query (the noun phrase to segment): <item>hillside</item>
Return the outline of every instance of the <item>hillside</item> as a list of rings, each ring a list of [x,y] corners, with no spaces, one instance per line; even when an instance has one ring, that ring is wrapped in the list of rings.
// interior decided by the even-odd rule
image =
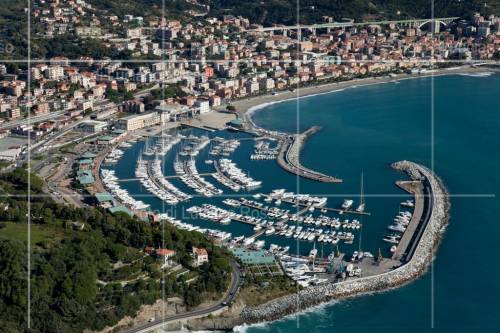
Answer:
[[[432,16],[430,0],[405,0],[401,1],[395,0],[300,0],[298,9],[296,0],[265,0],[261,1],[243,0],[204,0],[200,2],[211,6],[211,15],[217,16],[225,14],[241,15],[248,18],[253,22],[266,25],[279,24],[296,24],[297,11],[300,11],[300,23],[321,22],[323,16],[330,16],[337,20],[347,17],[360,21],[383,19],[412,18],[424,18]],[[466,16],[479,11],[483,14],[495,13],[498,15],[500,11],[500,3],[496,1],[489,1],[487,7],[484,7],[485,0],[467,0],[463,1],[451,0],[436,0],[434,10],[435,17],[460,16]]]

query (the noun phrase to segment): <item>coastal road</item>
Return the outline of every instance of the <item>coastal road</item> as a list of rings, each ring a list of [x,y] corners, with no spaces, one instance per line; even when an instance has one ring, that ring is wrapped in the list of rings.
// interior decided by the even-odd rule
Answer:
[[[154,321],[138,326],[128,330],[122,331],[122,333],[146,333],[161,328],[164,324],[181,320],[192,319],[209,315],[209,314],[227,307],[230,302],[235,298],[238,290],[242,283],[242,274],[237,263],[233,261],[230,262],[232,270],[231,283],[224,297],[220,302],[209,307],[167,317],[154,320]]]

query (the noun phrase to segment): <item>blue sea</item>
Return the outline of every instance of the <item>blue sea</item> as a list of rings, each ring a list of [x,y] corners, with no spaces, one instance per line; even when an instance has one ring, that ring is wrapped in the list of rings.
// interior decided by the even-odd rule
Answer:
[[[341,251],[349,253],[360,248],[376,254],[380,248],[384,255],[389,254],[387,244],[381,241],[387,226],[398,212],[400,203],[409,197],[393,184],[404,176],[388,167],[391,162],[406,159],[431,167],[445,183],[451,195],[451,218],[432,269],[420,279],[400,288],[382,293],[334,302],[276,322],[236,328],[250,333],[279,332],[405,332],[490,332],[497,331],[499,324],[497,312],[500,304],[500,272],[499,225],[500,203],[497,195],[500,184],[500,109],[499,104],[500,74],[474,74],[418,78],[388,83],[355,87],[335,92],[270,105],[252,114],[253,121],[262,127],[289,132],[303,131],[316,124],[323,128],[308,140],[301,155],[301,163],[309,168],[343,178],[343,184],[325,184],[299,178],[282,170],[274,161],[250,161],[249,156],[253,148],[253,140],[244,141],[231,158],[254,178],[265,184],[253,193],[224,193],[230,196],[241,196],[283,188],[297,192],[328,196],[328,206],[338,206],[346,197],[359,201],[361,172],[363,174],[366,208],[372,215],[362,219],[363,226],[352,245],[341,245]],[[222,198],[209,199],[196,198],[171,210],[156,198],[140,197],[155,209],[168,212],[190,223],[232,232],[234,236],[252,234],[252,227],[236,222],[223,226],[187,216],[182,211],[187,207],[209,201],[221,206]],[[116,167],[118,176],[122,178],[133,177],[133,164],[144,143],[139,143],[128,151]],[[309,243],[273,236],[265,238],[267,247],[270,243],[291,246],[291,252],[307,253],[313,246]],[[210,171],[211,165],[203,163],[208,157],[208,148],[196,159],[199,172]],[[175,149],[164,158],[165,174],[172,174]],[[121,184],[134,194],[146,194],[136,181]],[[245,135],[226,132],[216,132],[209,135],[241,138]],[[335,249],[326,246],[320,250],[325,256]],[[186,189],[180,182],[172,181],[182,189]],[[222,188],[214,179],[207,179]]]

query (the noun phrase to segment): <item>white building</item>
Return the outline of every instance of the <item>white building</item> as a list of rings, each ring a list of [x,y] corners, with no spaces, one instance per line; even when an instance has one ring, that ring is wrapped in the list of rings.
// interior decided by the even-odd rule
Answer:
[[[199,266],[206,262],[208,262],[208,254],[206,249],[204,248],[199,248],[193,247],[193,259],[194,257],[193,265],[195,266]]]
[[[202,114],[210,112],[210,104],[208,100],[197,100],[194,104],[195,107],[199,109],[199,113]]]

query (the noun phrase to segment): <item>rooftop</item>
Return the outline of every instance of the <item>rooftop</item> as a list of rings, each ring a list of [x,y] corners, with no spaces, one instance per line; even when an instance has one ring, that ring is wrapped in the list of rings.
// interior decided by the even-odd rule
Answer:
[[[98,202],[101,203],[105,202],[114,201],[113,197],[107,192],[102,192],[100,193],[96,193],[95,196]]]
[[[275,262],[274,256],[263,250],[249,250],[242,248],[232,248],[231,251],[233,254],[245,264],[249,265],[266,264],[271,264]]]

